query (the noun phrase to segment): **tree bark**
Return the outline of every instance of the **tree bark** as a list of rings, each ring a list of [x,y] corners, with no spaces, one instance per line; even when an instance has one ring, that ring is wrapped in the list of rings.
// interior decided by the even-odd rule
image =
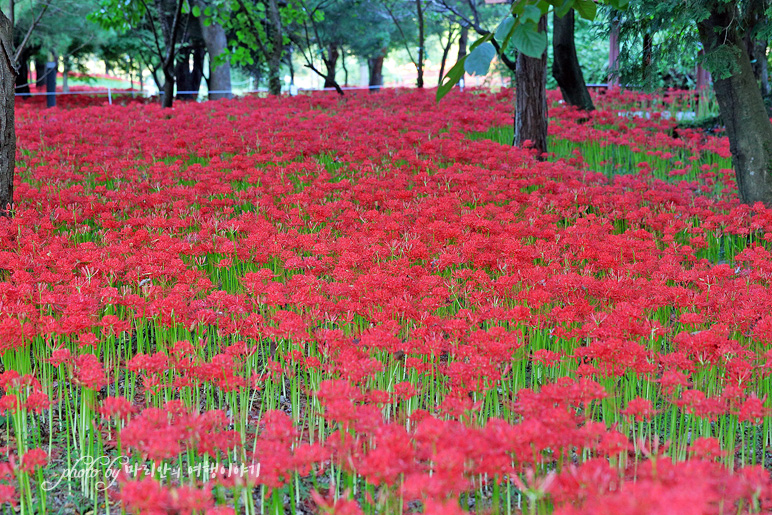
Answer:
[[[205,49],[199,46],[194,46],[186,49],[176,61],[175,70],[175,76],[178,90],[177,99],[187,101],[194,100],[198,97],[196,93],[180,93],[180,91],[198,91],[200,87],[203,76],[203,65]],[[192,68],[190,62],[192,56]]]
[[[335,71],[340,53],[336,44],[329,44],[327,51],[327,57],[323,59],[326,71],[326,74],[324,78],[324,88],[336,88]]]
[[[745,45],[736,28],[738,15],[736,3],[711,2],[710,17],[697,24],[701,41],[707,52],[713,51],[722,45],[730,51],[721,53],[731,60],[731,75],[727,77],[713,76],[714,87],[722,119],[724,120],[741,200],[747,204],[761,202],[772,208],[772,124],[768,118],[761,93],[756,81]]]
[[[462,26],[461,31],[459,36],[458,49],[458,54],[457,61],[460,61],[467,53],[468,36],[469,28],[468,26]]]
[[[377,92],[383,84],[383,78],[382,69],[385,56],[381,55],[373,58],[368,58],[369,80],[370,92]]]
[[[170,73],[166,73],[166,70],[164,70],[164,81],[163,90],[162,107],[166,108],[170,108],[173,106],[174,94],[175,79],[174,75]]]
[[[15,155],[16,151],[15,116],[15,101],[16,71],[13,61],[13,25],[1,10],[0,12],[0,53],[4,54],[0,58],[0,88],[2,92],[2,99],[0,103],[0,216],[12,216],[12,209],[14,198]]]
[[[652,72],[653,46],[653,35],[647,32],[643,36],[643,47],[641,68],[642,70],[642,78],[645,84],[650,84],[650,81]]]
[[[227,37],[224,28],[213,20],[208,26],[204,24],[204,18],[202,15],[199,19],[201,26],[202,33],[209,57],[209,80],[208,84],[209,92],[209,100],[216,100],[224,98],[232,98],[231,71],[230,62],[227,60],[218,64],[215,63],[216,59],[227,49]]]
[[[424,24],[424,17],[423,8],[421,4],[422,0],[416,0],[416,1],[418,32],[418,45],[419,43],[417,62],[417,79],[416,86],[420,89],[424,87],[424,80],[423,76],[424,72],[424,47],[425,43]]]
[[[17,63],[13,63],[17,66],[18,73],[15,77],[16,83],[16,93],[22,95],[29,95],[31,92],[29,81],[29,54],[26,48],[24,49],[21,54]],[[11,44],[8,49],[9,53],[13,47]],[[27,97],[22,96],[23,99]]]
[[[39,56],[34,57],[34,62],[36,74],[35,86],[37,90],[43,90],[46,86],[46,59]]]
[[[268,58],[269,72],[269,91],[271,95],[281,95],[281,83],[280,74],[281,58],[283,50],[283,41],[281,20],[277,0],[269,0],[268,4],[269,26],[269,36],[271,43],[271,47]]]
[[[575,19],[574,12],[572,8],[563,18],[553,15],[553,57],[552,74],[557,82],[564,100],[568,104],[574,106],[581,110],[590,111],[594,110],[594,105],[588,89],[586,85],[576,52],[574,33],[575,33]]]
[[[443,52],[441,60],[441,63],[438,80],[438,87],[442,82],[443,78],[448,55],[453,42],[454,38],[453,24],[450,22],[448,30],[448,38],[447,42],[443,47]]]
[[[539,157],[547,151],[547,112],[546,89],[546,75],[547,55],[546,50],[540,58],[531,58],[519,52],[516,61],[516,99],[514,129],[515,129],[514,145],[536,149]],[[542,16],[538,24],[538,31],[545,31],[547,24],[546,17]]]

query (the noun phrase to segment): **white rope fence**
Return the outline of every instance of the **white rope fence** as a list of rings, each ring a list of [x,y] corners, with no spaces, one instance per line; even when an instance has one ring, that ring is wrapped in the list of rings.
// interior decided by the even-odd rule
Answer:
[[[152,96],[149,92],[142,92],[119,89],[108,88],[104,90],[68,91],[16,93],[15,97],[56,96],[79,95],[90,95],[94,96],[103,95],[107,95],[109,104],[112,104],[113,95],[130,96],[144,96],[148,98]],[[267,88],[242,91],[236,93],[232,90],[220,90],[204,91],[203,95],[220,94],[229,94],[235,96],[269,92]],[[341,91],[366,90],[394,88],[399,86],[371,85],[373,86],[340,86]],[[328,88],[294,88],[295,94],[302,92],[325,91],[338,91],[333,87]],[[174,95],[201,95],[202,91],[176,91]],[[163,90],[156,95],[163,96]],[[289,92],[293,96],[292,87]]]

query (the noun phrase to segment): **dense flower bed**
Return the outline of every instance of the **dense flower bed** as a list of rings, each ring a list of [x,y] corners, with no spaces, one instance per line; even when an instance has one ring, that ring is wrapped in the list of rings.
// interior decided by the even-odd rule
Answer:
[[[0,464],[0,499],[24,513],[204,513],[550,513],[728,513],[771,509],[769,465],[772,317],[771,210],[737,203],[726,140],[675,127],[652,97],[613,93],[596,99],[601,109],[589,116],[553,104],[549,160],[538,162],[529,151],[494,142],[511,140],[512,94],[454,93],[437,105],[429,93],[386,90],[378,94],[322,95],[185,104],[164,111],[154,105],[104,106],[46,110],[19,103],[19,203],[16,219],[0,221],[0,383],[5,461]]]

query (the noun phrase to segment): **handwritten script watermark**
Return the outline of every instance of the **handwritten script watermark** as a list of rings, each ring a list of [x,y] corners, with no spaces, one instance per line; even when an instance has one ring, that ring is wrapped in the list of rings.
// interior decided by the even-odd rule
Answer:
[[[107,457],[82,457],[69,466],[63,469],[56,478],[43,480],[41,486],[44,490],[50,491],[56,488],[65,480],[86,481],[92,481],[95,488],[100,491],[111,488],[116,482],[121,474],[130,477],[152,477],[163,482],[188,478],[194,478],[202,480],[220,478],[257,478],[260,473],[260,463],[243,464],[201,463],[186,466],[172,465],[165,463],[143,462],[133,461],[129,456]]]

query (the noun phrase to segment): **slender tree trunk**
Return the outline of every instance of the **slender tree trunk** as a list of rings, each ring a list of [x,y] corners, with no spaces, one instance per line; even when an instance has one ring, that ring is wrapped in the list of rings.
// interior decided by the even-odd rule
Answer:
[[[620,50],[619,38],[620,36],[620,24],[618,19],[614,18],[611,22],[611,26],[609,48],[609,68],[608,87],[612,89],[619,86],[619,75],[618,62]]]
[[[177,59],[175,67],[175,75],[178,93],[176,99],[189,101],[197,99],[197,93],[180,93],[180,91],[185,92],[198,92],[203,76],[203,64],[205,52],[204,48],[200,46],[195,46],[186,49],[181,55],[181,59]]]
[[[339,55],[338,45],[334,44],[329,44],[327,51],[327,57],[323,59],[326,71],[326,74],[324,78],[324,88],[336,88],[335,72]]]
[[[645,84],[650,84],[652,76],[653,43],[653,35],[647,31],[643,36],[642,67],[642,78]]]
[[[574,34],[575,30],[575,20],[574,11],[572,8],[563,18],[553,15],[553,57],[552,74],[560,88],[563,99],[568,104],[576,107],[581,110],[590,111],[594,110],[593,102],[585,82],[576,51]]]
[[[46,60],[39,56],[37,56],[33,59],[35,68],[36,74],[35,86],[37,90],[43,90],[46,86]]]
[[[369,79],[370,92],[377,92],[383,84],[383,78],[382,69],[385,56],[381,55],[376,57],[368,59]]]
[[[0,58],[0,88],[2,92],[2,101],[0,101],[0,216],[11,216],[14,197],[14,184],[16,143],[15,124],[15,96],[16,76],[15,63],[13,63],[13,25],[1,10],[0,12],[0,53],[4,54]]]
[[[424,47],[425,43],[424,24],[424,16],[422,4],[421,5],[422,0],[416,0],[416,1],[418,32],[418,45],[419,43],[417,62],[417,80],[416,85],[418,89],[423,88],[424,84],[423,71],[424,73]]]
[[[218,64],[216,62],[217,58],[227,50],[227,37],[224,28],[213,20],[209,20],[209,25],[205,25],[203,15],[199,19],[201,26],[202,33],[209,57],[209,79],[208,86],[210,91],[209,96],[209,100],[214,100],[232,97],[231,72],[230,63],[227,59],[223,62]]]
[[[277,0],[268,0],[269,27],[269,35],[271,47],[268,58],[269,72],[269,91],[271,95],[281,95],[281,83],[280,74],[281,58],[283,50],[283,41],[281,20]]]
[[[457,61],[460,61],[467,53],[468,36],[469,28],[468,26],[462,26],[461,31],[459,36],[458,47],[458,54]]]
[[[733,61],[731,75],[725,78],[713,77],[714,87],[721,115],[724,120],[741,200],[747,204],[762,202],[768,207],[772,207],[772,124],[768,118],[761,93],[756,81],[745,45],[736,28],[738,15],[736,3],[712,2],[710,16],[697,24],[701,41],[707,53],[723,45],[729,51],[721,53]]]
[[[345,61],[345,50],[342,49],[340,53],[341,62],[341,66],[344,73],[344,86],[348,86],[348,72]]]
[[[547,55],[546,50],[541,58],[531,58],[519,52],[516,62],[516,102],[514,127],[515,131],[514,144],[536,149],[539,156],[547,151],[547,120],[546,77]],[[538,24],[538,31],[546,30],[547,22],[546,17],[542,16]]]
[[[167,108],[171,108],[173,105],[174,96],[175,78],[173,73],[168,73],[164,69],[164,81],[163,90],[162,107]]]
[[[450,22],[448,30],[448,39],[446,44],[444,45],[439,74],[438,81],[439,86],[442,82],[443,78],[448,55],[454,39],[453,25]]]
[[[29,95],[31,92],[29,81],[29,54],[26,48],[24,49],[21,54],[17,63],[15,63],[17,67],[18,73],[16,76],[16,93],[23,95]],[[10,45],[7,51],[11,52],[14,47]]]
[[[65,93],[69,92],[68,78],[71,67],[71,61],[69,56],[65,56],[62,58],[63,64],[63,78],[62,82],[63,88],[63,92]]]
[[[745,7],[745,14],[746,18],[745,23],[746,28],[743,40],[750,59],[754,75],[759,84],[763,96],[767,96],[770,92],[768,74],[767,53],[767,41],[758,39],[759,30],[763,28],[767,20],[765,12],[767,6],[765,0],[750,0]]]

